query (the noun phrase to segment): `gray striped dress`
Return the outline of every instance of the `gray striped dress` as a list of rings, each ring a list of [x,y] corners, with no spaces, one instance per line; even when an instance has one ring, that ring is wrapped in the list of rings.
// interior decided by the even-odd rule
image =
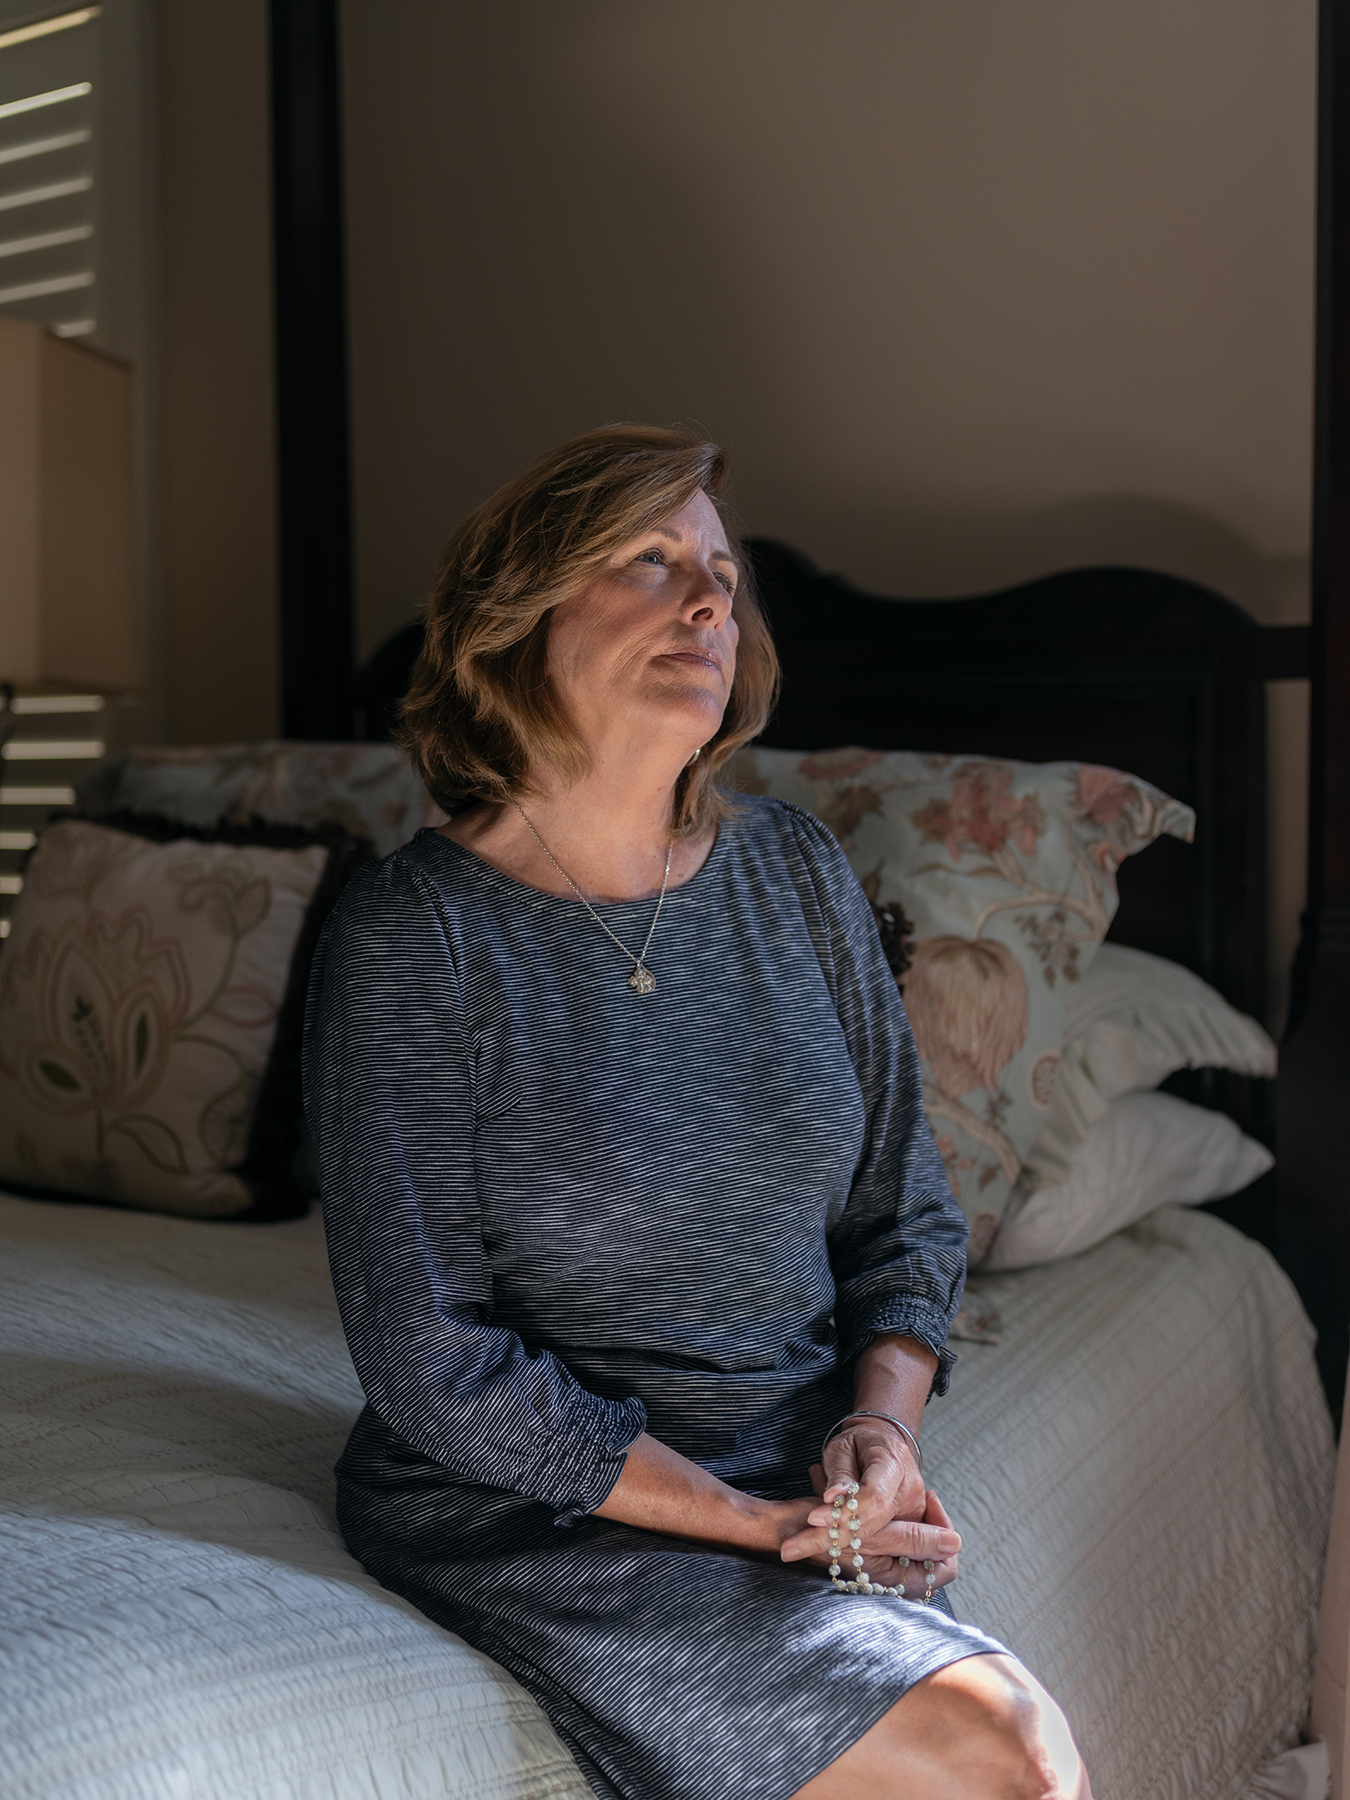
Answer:
[[[376,1578],[509,1669],[542,1705],[604,1800],[785,1800],[856,1741],[918,1678],[998,1643],[934,1606],[832,1594],[822,1570],[741,1557],[591,1517],[620,1475],[626,1446],[644,1429],[737,1487],[772,1498],[805,1494],[823,1431],[850,1404],[849,1363],[876,1333],[910,1333],[941,1356],[935,1392],[947,1386],[946,1333],[961,1296],[966,1232],[923,1117],[914,1043],[865,898],[832,836],[804,811],[756,797],[724,825],[702,870],[668,895],[648,960],[659,985],[645,997],[627,988],[628,964],[577,903],[522,886],[432,830],[357,876],[333,913],[314,965],[306,1039],[306,1106],[318,1154],[334,1282],[352,1355],[368,1400],[338,1467],[339,1518],[350,1549]],[[650,900],[602,909],[620,940],[640,947],[653,913]]]

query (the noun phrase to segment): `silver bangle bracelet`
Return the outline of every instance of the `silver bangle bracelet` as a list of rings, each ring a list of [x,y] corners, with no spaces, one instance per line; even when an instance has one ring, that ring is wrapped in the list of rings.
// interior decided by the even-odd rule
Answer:
[[[923,1456],[916,1436],[902,1421],[886,1413],[867,1409],[858,1409],[843,1416],[829,1430],[822,1444],[821,1457],[823,1466],[825,1450],[849,1421],[862,1418],[877,1418],[889,1423],[901,1432],[912,1448],[921,1478],[924,1474]]]

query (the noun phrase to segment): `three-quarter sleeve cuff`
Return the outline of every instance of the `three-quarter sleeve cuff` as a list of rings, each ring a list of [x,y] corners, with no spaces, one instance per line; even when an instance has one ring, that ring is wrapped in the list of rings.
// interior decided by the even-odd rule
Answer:
[[[561,1527],[569,1526],[604,1503],[622,1473],[627,1449],[646,1428],[647,1414],[644,1403],[635,1397],[612,1402],[584,1390],[578,1390],[563,1430],[558,1433],[556,1454],[539,1473],[535,1490],[556,1507],[554,1523]]]
[[[912,1293],[889,1296],[876,1296],[858,1308],[837,1314],[841,1360],[850,1365],[877,1337],[894,1334],[908,1336],[924,1344],[938,1359],[928,1398],[939,1397],[947,1392],[950,1374],[957,1357],[946,1345],[951,1316],[946,1308]]]

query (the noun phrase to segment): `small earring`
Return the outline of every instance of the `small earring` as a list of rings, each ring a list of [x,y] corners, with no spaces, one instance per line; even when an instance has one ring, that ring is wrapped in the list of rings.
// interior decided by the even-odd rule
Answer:
[[[694,751],[688,760],[685,766],[686,768],[691,767],[697,762],[701,754],[702,746],[698,746]]]

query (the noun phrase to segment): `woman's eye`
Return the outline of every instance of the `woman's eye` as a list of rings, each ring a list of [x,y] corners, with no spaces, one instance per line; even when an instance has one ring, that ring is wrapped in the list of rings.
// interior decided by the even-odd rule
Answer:
[[[729,576],[719,574],[717,578],[729,596],[734,596],[735,590],[735,581]]]
[[[654,548],[639,553],[635,560],[642,562],[647,562],[655,566],[663,566],[666,560],[662,551]]]

